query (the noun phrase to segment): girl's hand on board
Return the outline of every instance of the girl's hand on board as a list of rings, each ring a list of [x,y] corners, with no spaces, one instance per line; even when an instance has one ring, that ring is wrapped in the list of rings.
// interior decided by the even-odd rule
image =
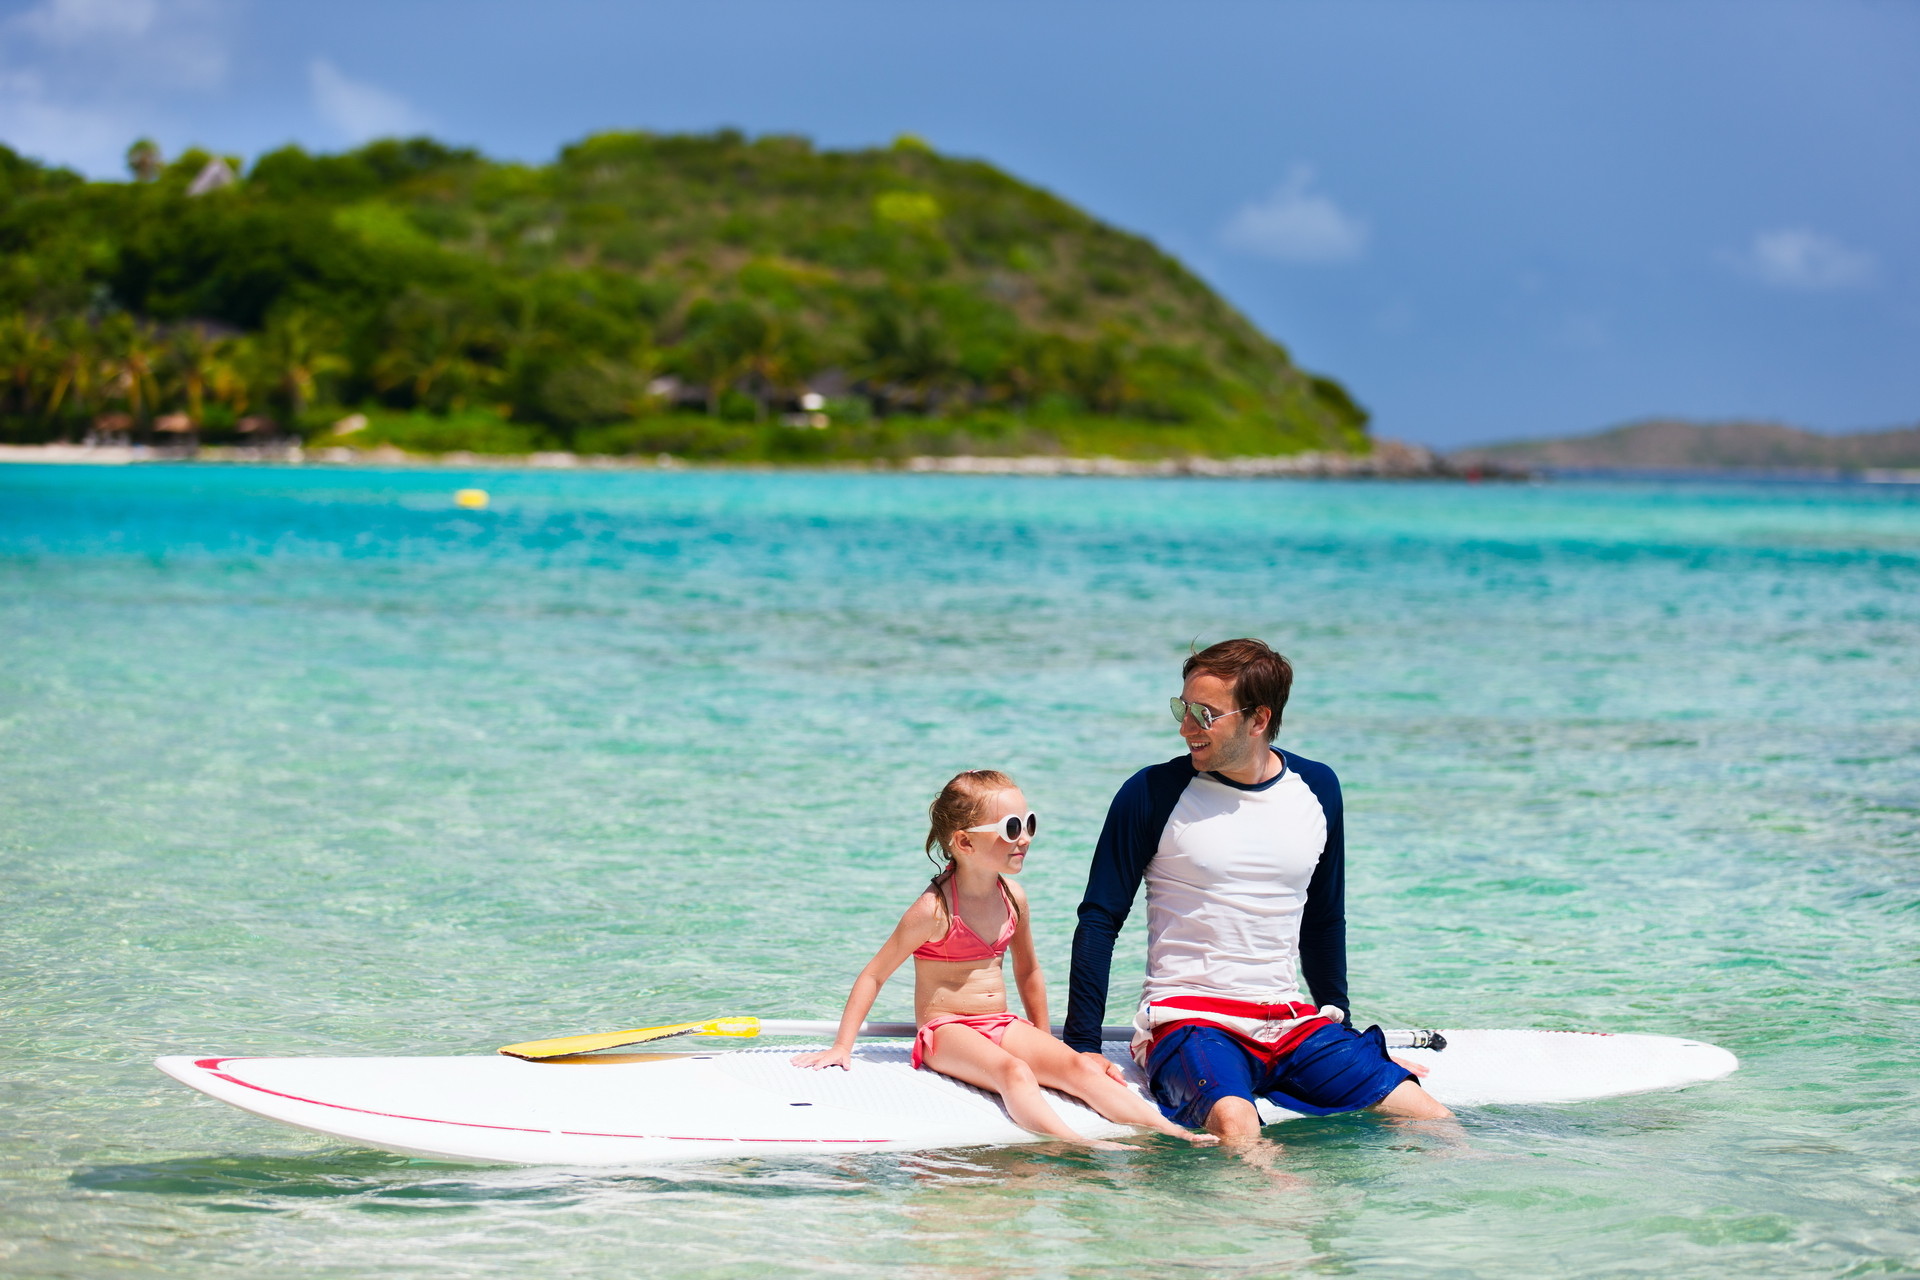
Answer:
[[[838,1065],[842,1070],[847,1070],[852,1050],[834,1047],[829,1049],[800,1054],[793,1057],[790,1061],[797,1067],[817,1070]]]

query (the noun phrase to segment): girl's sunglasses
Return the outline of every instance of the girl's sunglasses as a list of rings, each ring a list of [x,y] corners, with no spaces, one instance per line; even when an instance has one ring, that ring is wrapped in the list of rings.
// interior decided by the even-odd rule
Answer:
[[[1037,815],[1030,811],[1023,818],[1016,814],[1010,814],[996,822],[965,828],[969,832],[994,832],[1010,843],[1017,842],[1023,830],[1030,840],[1037,832]]]
[[[1170,708],[1176,723],[1183,723],[1186,716],[1191,715],[1202,730],[1206,731],[1218,720],[1250,709],[1244,708],[1221,712],[1216,712],[1201,704],[1188,702],[1176,696],[1170,699]]]

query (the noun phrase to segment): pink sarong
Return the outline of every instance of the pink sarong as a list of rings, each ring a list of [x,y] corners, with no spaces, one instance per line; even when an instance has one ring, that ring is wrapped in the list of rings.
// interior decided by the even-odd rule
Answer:
[[[970,1016],[958,1015],[940,1015],[930,1019],[918,1029],[912,1048],[911,1064],[916,1069],[922,1066],[925,1057],[932,1047],[932,1033],[940,1027],[951,1024],[960,1024],[971,1028],[986,1036],[996,1045],[1001,1044],[1007,1029],[1014,1023],[1028,1021],[1008,1012],[995,1014]]]

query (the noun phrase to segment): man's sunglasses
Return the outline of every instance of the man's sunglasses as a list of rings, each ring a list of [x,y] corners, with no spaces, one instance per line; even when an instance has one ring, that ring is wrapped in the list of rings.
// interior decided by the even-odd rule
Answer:
[[[1010,843],[1017,842],[1023,830],[1030,839],[1034,837],[1037,831],[1037,815],[1030,811],[1023,818],[1016,814],[1010,814],[996,822],[965,828],[969,832],[994,832]]]
[[[1204,705],[1186,701],[1175,695],[1170,700],[1170,709],[1177,724],[1184,723],[1185,718],[1191,715],[1202,730],[1207,731],[1217,720],[1252,709],[1244,708],[1221,712],[1217,712]]]

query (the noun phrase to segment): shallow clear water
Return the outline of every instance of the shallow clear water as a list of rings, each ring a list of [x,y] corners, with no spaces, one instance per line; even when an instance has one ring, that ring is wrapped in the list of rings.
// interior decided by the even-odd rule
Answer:
[[[0,1271],[20,1275],[890,1274],[1920,1275],[1920,492],[1896,487],[1456,486],[695,473],[554,473],[0,467]],[[1149,1145],[1120,1156],[1043,1147],[595,1172],[438,1166],[343,1147],[203,1100],[151,1070],[156,1053],[471,1053],[532,1036],[726,1013],[824,1017],[920,882],[924,803],[958,767],[1010,768],[1049,824],[1025,874],[1058,1010],[1076,894],[1106,800],[1127,772],[1179,750],[1163,708],[1188,645],[1242,633],[1275,641],[1300,670],[1282,740],[1338,768],[1348,793],[1353,984],[1360,1018],[1392,1025],[1537,1026],[1697,1035],[1742,1056],[1736,1077],[1687,1090],[1570,1107],[1474,1110],[1451,1138],[1349,1117],[1279,1127],[1293,1181],[1278,1184],[1227,1155]],[[457,511],[452,490],[490,488],[490,511]],[[909,992],[896,982],[878,1012],[905,1017]],[[1122,966],[1140,965],[1139,921],[1123,937]]]

